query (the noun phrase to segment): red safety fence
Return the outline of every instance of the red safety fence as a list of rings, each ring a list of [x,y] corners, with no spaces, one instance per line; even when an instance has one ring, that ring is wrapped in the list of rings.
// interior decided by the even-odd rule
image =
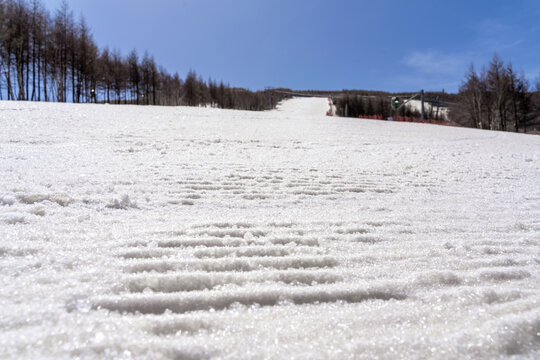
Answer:
[[[366,119],[379,120],[383,120],[383,116],[381,115],[362,115],[358,117],[361,118]]]
[[[429,119],[423,119],[414,117],[400,116],[396,116],[386,119],[392,121],[403,122],[426,123],[439,125],[460,127],[460,125],[454,122],[448,121]],[[362,115],[358,118],[366,119],[383,120],[383,115],[373,115],[369,116],[365,115]]]

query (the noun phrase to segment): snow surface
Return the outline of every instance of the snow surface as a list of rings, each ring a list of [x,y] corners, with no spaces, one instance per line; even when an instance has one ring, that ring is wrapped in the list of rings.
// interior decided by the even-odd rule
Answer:
[[[430,125],[325,117],[328,99],[293,99],[271,112],[247,112],[197,108],[51,104],[0,101],[0,358],[191,359],[220,358],[242,359],[505,358],[540,358],[540,137]]]

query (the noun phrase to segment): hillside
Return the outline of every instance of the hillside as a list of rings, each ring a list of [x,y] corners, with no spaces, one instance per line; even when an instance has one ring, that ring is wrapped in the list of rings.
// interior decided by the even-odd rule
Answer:
[[[45,358],[203,359],[208,358],[278,359],[395,358],[458,358],[539,357],[540,301],[538,262],[540,230],[540,136],[419,124],[327,117],[328,100],[322,97],[287,100],[274,111],[255,112],[189,107],[156,107],[10,102],[0,102],[0,305],[0,359]]]

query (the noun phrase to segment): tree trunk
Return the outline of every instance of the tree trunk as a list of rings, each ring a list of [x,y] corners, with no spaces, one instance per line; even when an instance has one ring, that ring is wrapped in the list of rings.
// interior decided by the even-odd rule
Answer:
[[[7,79],[8,95],[8,100],[15,100],[15,97],[13,91],[11,80],[11,66],[10,55],[8,54],[7,73]]]
[[[28,100],[30,99],[29,86],[30,65],[30,53],[31,52],[27,51],[26,62],[26,99]]]
[[[43,70],[44,68],[43,74],[44,92],[44,97],[46,102],[50,101],[49,100],[48,96],[47,83],[47,63],[48,59],[46,56],[43,62]]]
[[[35,38],[33,43],[32,50],[32,82],[33,86],[32,87],[32,91],[31,100],[33,101],[35,100],[36,92],[36,63]]]
[[[17,100],[25,100],[24,77],[23,79],[24,63],[23,58],[22,47],[21,47],[16,58],[17,77],[18,91],[19,91]]]

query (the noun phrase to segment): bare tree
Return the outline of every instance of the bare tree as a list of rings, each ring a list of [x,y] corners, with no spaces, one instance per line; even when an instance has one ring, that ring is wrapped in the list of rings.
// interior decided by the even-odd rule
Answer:
[[[271,107],[275,100],[269,92],[254,92],[217,83],[211,79],[206,82],[191,70],[184,83],[177,73],[171,75],[162,67],[157,66],[153,57],[146,52],[141,62],[134,50],[126,58],[117,50],[110,52],[106,47],[101,51],[92,39],[91,31],[83,17],[76,23],[66,0],[64,0],[52,18],[39,0],[0,0],[0,99],[4,99],[4,89],[8,100],[95,102],[102,101],[122,103],[173,105],[185,104],[195,106],[208,104],[224,108],[238,108],[256,110]]]
[[[67,102],[68,80],[68,72],[71,58],[70,44],[71,32],[74,28],[73,23],[73,15],[66,1],[64,0],[55,15],[52,35],[53,37],[53,44],[52,42],[54,58],[52,66],[56,69],[56,77],[52,79],[55,83],[57,91],[56,98],[58,102]]]
[[[509,131],[526,131],[527,127],[535,123],[538,116],[534,111],[534,100],[536,96],[529,91],[529,84],[524,74],[517,75],[513,68],[512,64],[505,65],[496,53],[486,71],[484,67],[478,75],[471,66],[459,91],[460,102],[456,109],[456,114],[463,114],[468,120],[472,126],[487,129]]]
[[[140,103],[140,85],[141,79],[139,63],[138,56],[136,50],[132,50],[127,59],[129,71],[129,83],[131,91],[131,100],[134,100],[137,105]]]

